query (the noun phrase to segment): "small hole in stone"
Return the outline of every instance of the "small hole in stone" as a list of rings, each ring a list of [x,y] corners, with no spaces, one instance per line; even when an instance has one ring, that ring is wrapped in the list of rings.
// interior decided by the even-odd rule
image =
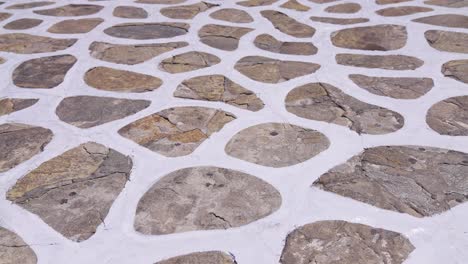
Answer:
[[[69,196],[74,196],[78,193],[74,192],[71,192],[70,191]]]
[[[277,136],[278,134],[278,132],[274,131],[270,132],[270,135],[273,136]]]
[[[64,204],[68,202],[68,200],[66,199],[62,199],[60,202],[60,204]]]
[[[180,146],[182,144],[178,143],[173,144],[176,146]]]

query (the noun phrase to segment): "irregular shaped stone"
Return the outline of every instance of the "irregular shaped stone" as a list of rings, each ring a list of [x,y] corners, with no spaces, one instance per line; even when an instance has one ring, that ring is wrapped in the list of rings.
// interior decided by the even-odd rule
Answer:
[[[237,9],[231,8],[223,8],[225,9],[220,9],[210,14],[210,18],[211,17],[218,20],[226,21],[236,23],[249,23],[254,21],[252,17],[245,11]]]
[[[468,53],[468,34],[464,33],[456,32],[445,31],[435,30],[429,30],[425,32],[425,37],[430,46],[438,50],[442,51],[462,53]]]
[[[343,4],[339,4],[332,6],[330,6],[325,9],[326,12],[331,13],[355,13],[361,10],[361,6],[359,4],[355,3],[341,3]]]
[[[252,31],[254,29],[242,27],[237,27],[218,25],[209,24],[204,26],[199,30],[198,34],[201,42],[211,47],[223,50],[232,51],[237,49],[239,42],[240,38],[246,34]]]
[[[156,77],[140,73],[104,67],[96,67],[87,71],[84,77],[84,81],[90,86],[100,90],[119,92],[146,92],[154,90],[158,88],[163,84],[162,80]]]
[[[194,18],[198,14],[218,5],[205,2],[201,2],[190,5],[183,5],[171,7],[167,7],[163,8],[160,10],[161,14],[167,17],[175,19],[190,19]]]
[[[0,99],[0,116],[9,114],[29,107],[35,104],[38,100],[39,99],[31,99],[11,98],[3,98],[5,99]]]
[[[365,50],[376,50],[385,51],[394,50],[402,48],[406,45],[407,37],[407,32],[405,26],[393,25],[375,25],[377,26],[358,27],[345,29],[333,32],[331,38],[333,45],[343,48]]]
[[[215,101],[222,102],[244,109],[253,111],[257,111],[263,108],[264,104],[252,91],[246,89],[223,75],[209,75],[205,76],[194,77],[183,81],[177,88],[174,93],[175,97],[185,98],[198,100]]]
[[[186,0],[137,0],[136,3],[153,4],[170,5],[174,4],[178,4],[188,1]]]
[[[9,18],[13,15],[9,13],[0,12],[0,22]]]
[[[141,63],[151,59],[159,55],[172,50],[188,46],[188,42],[172,42],[166,43],[144,44],[124,45],[114,44],[103,42],[93,42],[89,48],[91,56],[97,59],[114,63],[132,65]]]
[[[62,34],[75,34],[88,33],[104,21],[103,19],[99,18],[88,18],[86,19],[76,19],[65,20],[57,23],[51,26],[47,31],[51,33]]]
[[[365,18],[341,18],[325,17],[321,17],[313,16],[309,18],[312,20],[312,21],[324,23],[342,25],[348,25],[362,23],[369,22],[369,19]]]
[[[320,65],[313,63],[294,61],[283,61],[265,57],[257,56],[248,56],[242,58],[236,63],[234,68],[249,78],[260,82],[271,83],[278,83],[313,73],[319,69]]]
[[[430,8],[417,6],[400,6],[398,7],[392,7],[381,9],[376,11],[376,13],[382,16],[390,17],[403,16],[410,15],[418,13],[434,11],[432,10],[434,9]]]
[[[445,76],[468,84],[468,60],[454,60],[446,63],[442,65],[442,72]]]
[[[48,52],[52,52],[56,51],[63,50],[73,45],[78,39],[58,39],[46,37],[32,35],[19,33],[13,33],[11,34],[4,34],[0,35],[0,51],[11,52],[21,54],[28,54]]]
[[[281,5],[280,7],[287,8],[285,9],[290,9],[303,12],[310,10],[310,7],[304,5],[300,3],[295,0],[288,0],[288,1]]]
[[[214,133],[222,129],[224,125],[230,122],[236,118],[233,114],[216,109],[201,107],[177,107],[167,109],[140,119],[120,129],[119,134],[135,142],[140,145],[160,154],[169,157],[185,156],[193,152],[197,147]]]
[[[0,153],[0,172],[5,172],[43,151],[44,147],[51,141],[53,134],[51,130],[42,127],[13,123],[0,124],[0,149],[3,149]]]
[[[242,6],[250,7],[263,6],[270,5],[278,1],[279,0],[244,0],[246,1],[242,1],[235,3]]]
[[[455,14],[444,14],[440,15],[436,15],[427,17],[424,17],[412,20],[412,21],[420,23],[428,24],[432,25],[448,27],[455,28],[463,28],[468,29],[468,16],[461,15]]]
[[[135,18],[146,18],[148,17],[148,13],[142,8],[130,6],[117,6],[113,11],[113,16],[123,18],[127,18],[131,19]]]
[[[17,4],[6,7],[6,9],[28,9],[45,6],[53,4],[55,4],[55,2],[47,1],[35,1],[37,2],[32,2]]]
[[[307,264],[309,263],[332,264],[338,263],[343,264],[360,263],[364,264],[379,264],[383,263],[402,264],[408,257],[415,248],[408,239],[399,233],[387,230],[360,224],[337,220],[319,221],[302,226],[296,229],[287,236],[285,246],[282,253],[280,261],[283,264]]]
[[[318,4],[322,4],[334,2],[339,1],[337,0],[308,0],[311,2]]]
[[[265,50],[276,53],[294,55],[313,55],[317,53],[317,49],[312,43],[306,42],[283,42],[276,39],[272,36],[267,34],[263,34],[256,37],[254,41],[254,45],[259,48]]]
[[[165,260],[160,261],[154,264],[178,264],[182,263],[199,264],[237,264],[233,256],[219,251],[209,251],[205,252],[198,252],[170,258]]]
[[[63,99],[56,108],[56,113],[60,120],[67,123],[80,128],[88,128],[100,125],[132,115],[148,107],[151,102],[146,100],[135,100],[106,97],[86,96],[74,96]]]
[[[159,64],[159,68],[164,71],[171,73],[179,73],[196,70],[209,67],[214,65],[220,63],[221,60],[216,56],[208,53],[202,52],[192,51],[176,55],[164,60]]]
[[[455,8],[459,8],[468,7],[468,0],[431,0],[423,2],[426,4],[446,7]]]
[[[370,68],[377,68],[391,70],[413,70],[421,67],[425,62],[415,57],[402,55],[374,55],[352,54],[337,54],[335,59],[337,63],[342,65],[359,67]]]
[[[166,38],[170,38],[187,34],[188,30],[190,26],[185,23],[166,22],[162,23],[129,23],[119,24],[111,27],[104,30],[104,33],[114,37],[123,38],[143,40],[152,39]]]
[[[34,11],[34,13],[42,15],[51,16],[83,16],[95,14],[102,10],[103,6],[96,5],[80,4],[71,4],[59,7],[50,9],[38,10]]]
[[[0,227],[0,258],[3,264],[19,264],[17,263],[26,264],[37,264],[37,257],[33,250],[25,243],[23,239],[16,234],[4,228]]]
[[[381,146],[367,149],[321,176],[313,185],[327,191],[331,192],[384,209],[408,214],[417,217],[432,216],[446,211],[468,200],[468,178],[467,153],[445,149],[422,146]]]
[[[414,0],[376,0],[376,3],[379,5],[393,4],[412,1]]]
[[[263,180],[242,172],[218,167],[192,167],[175,171],[165,176],[153,185],[140,200],[137,207],[134,226],[137,231],[145,234],[158,235],[200,230],[227,229],[245,225],[272,214],[280,207],[282,201],[280,193],[272,186]]]
[[[378,95],[385,96],[397,99],[415,99],[420,97],[424,95],[431,90],[434,85],[433,79],[429,78],[398,77],[373,77],[364,75],[356,74],[352,74],[348,76],[355,84],[371,93]]]
[[[438,133],[442,135],[459,136],[468,136],[468,96],[460,96],[446,99],[433,105],[429,110],[426,117],[426,121],[430,127]],[[468,189],[464,191],[468,194]],[[463,162],[466,163],[466,160]]]
[[[299,22],[283,13],[277,11],[271,10],[265,10],[260,12],[262,16],[270,21],[275,28],[284,33],[291,36],[299,38],[306,38],[311,37],[315,34],[315,29],[305,24]]]
[[[12,21],[8,23],[4,26],[5,29],[14,30],[23,30],[32,28],[37,26],[43,22],[42,20],[38,19],[26,18],[22,18],[24,19],[20,19]]]
[[[41,164],[40,166],[18,180],[14,186],[7,192],[6,198],[30,212],[36,214],[47,224],[68,239],[79,242],[87,239],[95,233],[97,228],[104,220],[112,204],[126,184],[132,168],[132,162],[130,158],[114,150],[93,142],[87,142]]]
[[[56,87],[62,83],[67,73],[73,66],[77,60],[73,55],[57,55],[55,56],[45,57],[29,60],[22,63],[14,70],[12,78],[15,85],[22,88],[37,88],[48,89]]]
[[[285,101],[287,111],[303,118],[331,123],[347,127],[359,134],[372,134],[376,135],[394,132],[403,127],[404,123],[404,118],[398,113],[385,108],[363,102],[355,98],[344,93],[339,89],[331,85],[324,83],[311,83],[294,88],[288,94]]]

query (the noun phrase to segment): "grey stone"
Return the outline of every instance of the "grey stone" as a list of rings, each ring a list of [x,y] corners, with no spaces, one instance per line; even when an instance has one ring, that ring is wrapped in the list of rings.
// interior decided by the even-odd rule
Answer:
[[[217,64],[221,62],[220,58],[214,55],[208,53],[202,52],[192,51],[173,56],[164,60],[159,64],[159,68],[164,71],[171,73],[179,73],[201,69],[209,67]]]
[[[267,34],[263,34],[256,37],[254,41],[254,45],[259,48],[265,50],[276,53],[295,55],[313,55],[317,53],[317,49],[312,43],[306,42],[283,42],[278,40],[272,36]]]
[[[442,72],[445,76],[456,80],[468,84],[468,60],[452,60],[442,65]]]
[[[71,4],[67,5],[50,9],[38,10],[34,11],[34,13],[42,15],[51,16],[85,16],[95,14],[102,10],[103,6],[96,5],[80,4]]]
[[[58,39],[46,37],[32,35],[19,33],[12,33],[10,34],[4,34],[0,35],[0,51],[9,52],[20,54],[28,54],[49,52],[60,51],[72,46],[78,39]]]
[[[237,49],[239,42],[240,38],[246,34],[252,31],[254,29],[242,27],[237,27],[218,25],[209,24],[203,26],[198,33],[201,42],[211,47],[223,50],[232,51]]]
[[[434,5],[452,8],[459,8],[468,7],[468,0],[430,0],[424,2],[425,4]]]
[[[260,12],[263,17],[270,21],[275,28],[284,33],[291,36],[299,38],[308,38],[313,36],[315,32],[314,28],[307,25],[299,22],[283,13],[277,11],[271,10],[264,10]]]
[[[0,116],[9,114],[29,107],[37,103],[38,99],[31,99],[11,98],[3,98],[5,99],[0,99]]]
[[[23,30],[32,28],[37,26],[43,22],[43,20],[38,19],[26,18],[22,18],[24,19],[20,19],[12,21],[8,23],[4,26],[5,29],[14,30]]]
[[[311,16],[310,18],[312,21],[330,24],[344,25],[348,25],[362,23],[369,22],[369,19],[367,18],[341,18],[327,17],[323,17]]]
[[[361,5],[360,5],[356,3],[341,3],[343,4],[339,4],[332,6],[330,6],[325,9],[326,12],[333,13],[347,13],[345,14],[355,13],[361,10]]]
[[[468,34],[459,32],[455,32],[436,30],[429,30],[425,32],[425,37],[430,46],[436,49],[441,51],[463,53],[468,54]]]
[[[376,55],[354,54],[337,54],[335,59],[338,64],[342,65],[358,67],[369,68],[377,68],[391,70],[414,70],[420,67],[425,63],[421,60],[415,57],[402,55]]]
[[[305,12],[311,9],[307,6],[302,4],[295,0],[288,0],[288,1],[281,5],[280,7],[284,8],[289,9],[295,10],[301,12]]]
[[[245,11],[237,9],[231,8],[223,8],[225,9],[220,9],[210,14],[210,17],[220,20],[236,23],[249,23],[254,21],[252,17]]]
[[[249,7],[263,6],[270,5],[278,1],[279,0],[246,0],[244,1],[240,1],[236,3],[239,5]]]
[[[47,1],[38,1],[34,2],[30,2],[26,3],[16,4],[6,7],[6,9],[28,9],[45,6],[53,4],[55,4],[55,2]]]
[[[457,136],[468,136],[468,96],[459,96],[446,99],[435,104],[430,108],[427,114],[426,119],[427,124],[434,130],[438,133],[442,135]]]
[[[37,257],[33,250],[25,243],[23,239],[16,234],[4,228],[0,227],[0,259],[2,264],[37,264]]]
[[[188,30],[190,26],[186,23],[170,22],[165,22],[161,23],[129,23],[119,24],[108,28],[104,30],[104,33],[111,36],[119,38],[124,38],[142,40],[153,39],[166,38],[170,38],[187,34]]]
[[[192,253],[180,256],[173,257],[165,260],[160,261],[154,264],[180,264],[184,263],[197,264],[237,264],[233,256],[219,251],[209,251],[205,252],[200,252]]]
[[[376,2],[378,5],[382,5],[393,4],[407,2],[412,1],[414,0],[376,0]]]
[[[412,21],[416,22],[433,25],[446,27],[457,28],[461,28],[468,29],[468,16],[461,15],[455,14],[443,14],[441,15],[437,15],[415,19]]]
[[[104,21],[103,19],[99,18],[88,18],[84,19],[73,19],[61,21],[51,26],[47,31],[51,33],[60,34],[75,34],[88,33]]]
[[[382,16],[390,17],[403,16],[410,15],[418,13],[427,12],[433,11],[433,9],[431,8],[416,6],[399,6],[397,7],[392,7],[381,9],[376,11],[376,13]]]
[[[139,7],[127,6],[117,6],[113,11],[113,16],[123,18],[135,19],[142,18],[147,18],[148,16],[148,12],[144,9]]]

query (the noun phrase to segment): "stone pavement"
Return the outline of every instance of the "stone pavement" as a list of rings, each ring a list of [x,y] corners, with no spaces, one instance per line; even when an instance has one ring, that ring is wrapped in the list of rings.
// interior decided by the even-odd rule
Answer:
[[[57,263],[262,264],[467,264],[468,255],[468,0],[129,0],[59,0],[55,1],[1,0],[0,15],[0,264],[53,264]]]

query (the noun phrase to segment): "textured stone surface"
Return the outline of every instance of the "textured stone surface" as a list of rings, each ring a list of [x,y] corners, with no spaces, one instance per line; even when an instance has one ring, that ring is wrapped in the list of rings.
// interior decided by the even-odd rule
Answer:
[[[466,83],[468,84],[468,60],[454,60],[443,64],[442,67],[442,73],[447,77],[452,78],[461,82]]]
[[[60,120],[67,123],[80,128],[88,128],[100,125],[132,115],[148,107],[151,102],[144,100],[138,100],[122,99],[107,97],[85,96],[74,96],[72,97],[68,97],[62,100],[57,107],[56,113]]]
[[[429,110],[426,117],[427,124],[434,130],[438,133],[443,135],[458,136],[468,136],[468,96],[460,96],[446,99],[433,105]],[[468,187],[465,191],[465,194],[468,193]]]
[[[93,142],[87,142],[43,163],[37,168],[20,178],[12,188],[6,194],[8,200],[37,215],[47,224],[68,239],[79,242],[87,239],[95,233],[98,226],[102,224],[113,202],[124,187],[129,177],[132,166],[131,159],[114,150]]]
[[[442,51],[462,53],[468,53],[468,34],[464,33],[436,30],[429,30],[424,33],[426,39],[430,46],[438,50]]]
[[[132,65],[141,63],[151,59],[163,53],[176,49],[188,46],[188,42],[171,42],[167,43],[145,44],[124,45],[114,44],[103,42],[92,42],[89,48],[91,56],[104,61],[122,64]]]
[[[138,7],[128,6],[117,6],[113,11],[113,15],[116,17],[134,19],[143,18],[147,18],[148,14],[146,10],[142,8]]]
[[[186,2],[188,0],[137,0],[136,3],[154,4],[170,5],[174,4],[178,4]]]
[[[13,15],[10,13],[0,12],[0,22],[7,19],[11,17]]]
[[[264,104],[252,91],[246,89],[223,75],[208,75],[206,76],[201,76],[195,77],[185,80],[178,86],[174,93],[175,97],[185,98],[198,100],[215,101],[222,102],[244,109],[253,111],[257,111],[263,108]]]
[[[237,49],[239,42],[240,38],[246,34],[252,31],[254,29],[242,27],[237,27],[218,25],[209,24],[204,26],[199,30],[198,34],[201,42],[211,47],[223,50],[232,51]]]
[[[193,18],[200,13],[205,11],[213,7],[217,6],[216,4],[212,4],[205,2],[194,3],[196,4],[186,5],[182,5],[170,7],[165,7],[160,10],[161,14],[167,17],[175,19],[191,19]]]
[[[243,6],[247,7],[264,6],[270,5],[278,1],[279,0],[244,0],[246,1],[241,1],[237,2],[237,4]]]
[[[265,123],[249,127],[237,133],[227,144],[225,150],[227,154],[236,158],[257,164],[265,166],[277,168],[295,165],[305,161],[317,155],[328,148],[330,143],[327,137],[318,131],[286,123]]]
[[[468,16],[461,15],[455,14],[444,14],[440,15],[437,15],[426,17],[415,19],[412,21],[416,22],[433,25],[446,27],[457,28],[461,28],[468,29]]]
[[[154,90],[158,88],[162,85],[162,80],[156,77],[140,73],[104,67],[96,67],[87,71],[84,77],[86,84],[97,89],[109,91],[122,92],[145,92]]]
[[[74,34],[87,33],[94,29],[97,26],[103,22],[104,22],[104,20],[100,18],[90,18],[86,19],[76,19],[65,20],[57,23],[51,26],[47,31],[51,33],[62,34]]]
[[[220,20],[236,23],[249,23],[254,21],[252,17],[246,12],[242,10],[231,8],[223,8],[225,9],[220,9],[210,14],[210,17]]]
[[[0,99],[0,116],[9,114],[29,107],[35,104],[38,100],[39,99],[31,99],[11,98],[3,98],[5,99]]]
[[[330,6],[325,9],[326,12],[333,13],[347,13],[347,14],[351,13],[355,13],[361,10],[361,6],[359,4],[355,3],[341,3],[343,4],[339,4],[332,6]]]
[[[265,57],[255,56],[249,56],[241,59],[235,64],[234,68],[251,79],[261,82],[270,83],[278,83],[313,73],[319,69],[320,65],[313,63],[294,61],[283,61]]]
[[[76,4],[70,4],[63,6],[49,9],[39,10],[34,11],[34,13],[42,15],[51,16],[83,16],[95,14],[102,10],[103,7],[98,5]]]
[[[277,11],[269,10],[265,10],[260,12],[262,16],[270,21],[275,28],[284,33],[291,36],[299,38],[305,38],[312,37],[316,31],[313,27],[301,23],[283,13]]]
[[[191,51],[186,53],[176,55],[164,60],[159,64],[159,68],[167,72],[174,73],[178,73],[196,70],[209,67],[218,64],[221,60],[216,56],[208,53],[202,52]]]
[[[265,50],[276,53],[295,55],[313,55],[317,53],[317,49],[312,43],[306,42],[283,42],[277,39],[270,35],[266,34],[263,34],[256,37],[254,41],[254,45],[259,48]]]
[[[56,2],[46,1],[34,1],[36,2],[31,2],[16,4],[6,7],[6,9],[28,9],[45,6],[50,5],[55,3]]]
[[[404,118],[398,113],[388,109],[366,103],[344,93],[339,89],[331,85],[324,83],[311,83],[294,88],[288,94],[285,101],[287,111],[288,111],[300,117],[313,120],[322,121],[348,127],[359,134],[385,134],[397,131],[404,125]]]
[[[0,125],[0,149],[3,149],[0,153],[0,172],[4,172],[31,158],[37,154],[43,151],[44,147],[51,141],[53,134],[51,130],[45,128],[16,123],[6,123]]]
[[[75,39],[58,39],[46,37],[27,34],[17,33],[10,34],[4,34],[0,35],[0,51],[16,53],[21,54],[27,54],[49,52],[63,50],[73,45],[77,40]]]
[[[233,256],[223,252],[217,251],[208,251],[206,252],[200,252],[192,253],[180,256],[173,257],[165,260],[160,261],[154,264],[179,264],[183,263],[198,264],[237,264]]]
[[[367,149],[321,176],[313,185],[327,191],[332,192],[384,209],[408,214],[417,217],[430,216],[444,212],[455,206],[468,200],[468,177],[466,177],[468,170],[466,163],[468,159],[468,154],[451,150],[422,146],[381,146]]]
[[[378,5],[382,5],[393,4],[407,2],[412,1],[414,0],[376,0],[376,2]]]
[[[165,22],[161,23],[131,23],[119,24],[111,27],[104,30],[104,33],[114,37],[120,38],[124,38],[142,40],[153,39],[166,38],[170,38],[187,34],[189,27],[189,25],[185,23],[171,22]]]
[[[337,54],[335,59],[337,63],[342,65],[359,67],[370,68],[376,68],[392,70],[413,70],[421,67],[425,62],[415,57],[402,55],[374,55],[352,54]]]
[[[348,25],[362,23],[368,22],[370,20],[367,18],[341,18],[325,17],[321,17],[313,16],[309,18],[313,21],[330,24],[344,25]]]
[[[187,155],[193,152],[197,147],[214,133],[222,129],[224,125],[230,122],[236,118],[233,114],[217,109],[202,107],[178,107],[167,109],[140,119],[120,129],[118,133],[142,146],[167,157],[175,157]]]
[[[348,76],[355,84],[364,89],[374,94],[378,95],[385,96],[397,99],[414,99],[418,98],[422,96],[431,90],[434,85],[433,79],[429,78],[398,77],[373,77],[364,75],[356,74],[352,74]]]
[[[137,207],[134,226],[137,231],[146,234],[158,235],[200,230],[226,229],[245,225],[270,215],[281,206],[281,195],[275,188],[266,182],[251,175],[238,171],[215,167],[192,167],[175,171],[163,177],[146,192],[139,202]]]
[[[468,7],[468,0],[428,0],[430,1],[426,1],[423,3],[427,4],[440,6],[454,8],[459,8]]]
[[[415,248],[408,239],[399,233],[387,230],[360,224],[337,220],[332,221],[320,221],[304,225],[294,230],[287,236],[285,246],[282,253],[280,261],[283,264],[306,264],[310,263],[323,264],[352,264],[356,263],[365,264],[384,264],[382,263],[402,264],[408,257]]]
[[[366,50],[375,50],[386,51],[399,49],[405,46],[407,38],[406,28],[404,26],[394,25],[375,25],[377,26],[358,27],[345,29],[333,32],[331,38],[333,45],[343,48]]]
[[[36,255],[29,245],[26,244],[21,237],[11,231],[4,228],[0,227],[0,259],[3,264],[37,264],[37,259]]]
[[[14,30],[23,30],[32,28],[37,26],[43,22],[42,20],[38,19],[26,18],[22,18],[24,19],[20,19],[12,21],[8,23],[4,26],[5,29]]]
[[[308,0],[311,2],[318,4],[323,4],[335,2],[340,0]]]
[[[2,64],[6,62],[6,60],[5,59],[0,57],[0,64]]]
[[[48,89],[56,87],[62,83],[67,73],[73,66],[77,60],[74,56],[70,55],[56,55],[58,56],[43,57],[26,61],[20,64],[13,72],[13,83],[17,86],[23,88],[39,88]]]
[[[398,7],[392,7],[381,9],[376,11],[376,13],[382,16],[392,17],[399,16],[403,16],[410,15],[418,13],[434,11],[432,10],[434,9],[425,7],[417,6],[400,6]]]
[[[288,0],[288,1],[281,5],[280,7],[287,8],[285,9],[290,9],[302,12],[305,12],[311,9],[307,6],[302,4],[295,0]]]

